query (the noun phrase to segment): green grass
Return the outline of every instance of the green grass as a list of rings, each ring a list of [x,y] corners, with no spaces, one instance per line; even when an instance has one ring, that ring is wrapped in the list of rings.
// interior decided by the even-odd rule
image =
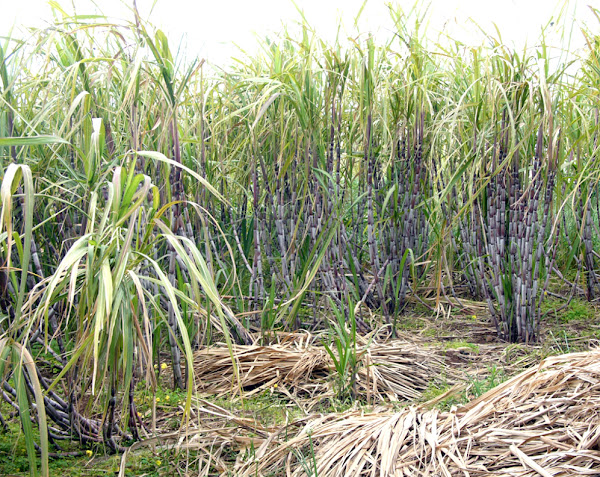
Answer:
[[[397,321],[397,327],[399,330],[408,331],[423,330],[427,325],[426,320],[416,316],[401,316]]]
[[[455,393],[436,403],[434,407],[445,411],[449,410],[453,406],[459,406],[479,397],[508,379],[503,370],[499,369],[495,365],[487,366],[487,371],[481,376],[465,375],[466,389],[463,391]],[[424,392],[421,401],[426,402],[444,394],[452,388],[452,385],[436,382],[432,382]]]
[[[482,377],[475,376],[471,377],[468,377],[469,384],[465,393],[465,397],[466,401],[478,398],[483,394],[505,381],[507,377],[502,369],[500,369],[495,365],[487,366],[487,373]]]
[[[428,328],[427,328],[420,334],[424,337],[431,338],[435,338],[439,336],[440,334],[439,330],[438,330],[435,328],[430,327]]]
[[[573,299],[569,304],[566,310],[563,310],[558,316],[561,323],[570,323],[576,321],[591,320],[598,316],[596,309],[589,302],[579,299]]]
[[[479,354],[479,345],[462,340],[461,340],[452,341],[444,342],[444,349],[456,349],[467,348],[471,350],[475,354]]]
[[[574,297],[565,309],[555,312],[566,302],[553,298],[549,299],[543,305],[543,310],[548,313],[544,325],[546,332],[546,338],[543,345],[546,355],[581,351],[587,349],[587,342],[591,339],[600,339],[600,314],[595,306],[582,298]]]
[[[29,470],[29,463],[26,449],[24,436],[18,423],[14,421],[8,422],[8,430],[0,430],[0,475],[6,475],[23,473]]]
[[[294,404],[290,402],[288,398],[278,392],[276,388],[261,391],[257,394],[232,401],[229,396],[214,398],[207,397],[207,400],[227,410],[240,415],[254,419],[266,426],[273,426],[280,425],[285,422],[289,422],[304,415],[303,411]]]
[[[423,393],[422,398],[423,403],[429,401],[445,393],[453,387],[447,384],[431,383]],[[434,407],[444,411],[448,411],[454,406],[464,404],[463,394],[459,393],[458,394],[452,395],[436,403]]]
[[[553,298],[546,298],[542,303],[542,312],[547,313],[551,316],[556,315],[557,322],[561,324],[565,324],[587,320],[592,320],[597,319],[600,314],[594,305],[587,301],[579,297],[575,297],[571,300],[566,308],[561,309],[566,301],[551,297]],[[561,310],[555,313],[554,312],[555,310]]]

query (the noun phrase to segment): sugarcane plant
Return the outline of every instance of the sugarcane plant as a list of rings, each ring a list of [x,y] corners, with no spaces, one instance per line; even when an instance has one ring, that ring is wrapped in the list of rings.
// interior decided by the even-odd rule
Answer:
[[[500,338],[513,342],[518,341],[531,342],[537,340],[539,331],[539,300],[543,299],[544,291],[542,269],[547,269],[546,258],[552,256],[553,233],[550,213],[553,195],[559,142],[551,134],[548,146],[544,147],[542,126],[540,126],[535,144],[533,167],[528,171],[531,178],[528,182],[520,173],[521,165],[517,151],[510,160],[511,166],[498,173],[493,172],[478,208],[484,226],[479,239],[482,243],[479,257],[488,268],[490,275],[489,287],[483,289],[494,297],[499,306],[489,307]],[[504,126],[497,145],[492,152],[492,171],[507,157],[509,137]],[[482,212],[484,201],[487,210],[484,216]]]
[[[32,32],[29,41],[4,40],[0,47],[0,156],[2,203],[0,238],[0,377],[4,399],[19,412],[31,455],[41,447],[44,472],[48,446],[68,438],[118,451],[146,425],[135,411],[135,384],[144,380],[152,390],[164,363],[174,386],[193,391],[192,352],[216,342],[247,343],[272,340],[276,331],[305,329],[327,332],[326,343],[339,378],[335,388],[341,398],[352,397],[358,360],[357,334],[395,328],[398,316],[415,304],[438,311],[444,306],[461,307],[463,297],[485,300],[498,335],[506,341],[536,341],[540,336],[541,303],[555,276],[593,300],[599,293],[597,268],[598,188],[598,39],[588,31],[588,54],[580,71],[553,63],[545,44],[518,54],[491,36],[487,46],[432,45],[423,32],[424,16],[391,8],[394,37],[381,45],[373,35],[358,34],[349,41],[324,42],[304,20],[298,32],[289,31],[260,43],[261,50],[221,70],[198,60],[175,56],[165,34],[142,21],[135,9],[131,23],[110,24],[103,17],[72,17],[55,5],[56,21],[53,28]],[[41,428],[39,444],[33,441],[32,422]],[[566,276],[574,262],[578,273],[572,284]]]
[[[600,105],[597,98],[600,85],[600,60],[599,55],[600,43],[593,31],[586,31],[585,35],[589,50],[579,73],[581,77],[581,86],[573,92],[568,110],[571,127],[570,136],[572,143],[568,160],[562,168],[571,179],[566,191],[568,204],[566,208],[575,220],[576,226],[569,231],[574,235],[568,238],[574,242],[568,258],[569,262],[575,261],[579,270],[583,269],[585,273],[585,295],[588,301],[596,300],[600,292],[600,278],[597,271],[597,254],[594,240],[598,235],[598,225],[600,218],[600,205],[598,192],[599,178],[597,174],[600,143],[598,134]],[[597,9],[593,10],[596,16],[600,19]]]

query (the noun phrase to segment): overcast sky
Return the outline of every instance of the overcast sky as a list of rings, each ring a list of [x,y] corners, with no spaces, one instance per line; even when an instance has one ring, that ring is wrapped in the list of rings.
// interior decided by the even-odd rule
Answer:
[[[266,33],[280,30],[282,22],[290,24],[301,18],[291,0],[141,0],[137,0],[140,13],[168,34],[173,49],[185,37],[187,52],[198,55],[220,64],[237,51],[234,42],[251,52],[255,46],[255,32],[262,36]],[[471,18],[487,31],[493,31],[492,21],[497,24],[505,43],[513,43],[519,48],[526,44],[532,45],[538,37],[541,26],[557,16],[565,2],[553,0],[434,0],[420,4],[431,3],[429,35],[436,37],[441,31],[471,44],[482,41]],[[352,34],[354,19],[362,4],[363,0],[296,0],[297,6],[303,10],[309,23],[326,39],[334,39],[339,18],[345,27],[343,34]],[[39,26],[53,18],[47,0],[0,0],[0,36],[5,36],[12,25]],[[95,7],[92,0],[60,0],[64,9],[71,12],[74,4],[78,14],[98,13],[98,7],[106,15],[117,18],[132,19],[130,10],[133,0],[98,0]],[[387,8],[388,0],[368,0],[361,16],[360,31],[373,31],[383,38],[389,38],[391,26]],[[584,21],[600,30],[600,23],[593,17],[588,4],[600,9],[600,0],[571,0],[567,5],[569,20],[574,14],[578,21]],[[399,4],[407,11],[413,4],[413,0],[399,0]],[[576,28],[574,42],[581,43],[581,37]]]

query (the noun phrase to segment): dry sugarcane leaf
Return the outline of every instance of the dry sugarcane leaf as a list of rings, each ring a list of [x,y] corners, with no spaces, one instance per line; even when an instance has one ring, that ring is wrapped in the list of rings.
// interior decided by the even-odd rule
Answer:
[[[320,476],[348,475],[365,476],[427,475],[462,476],[494,475],[499,476],[547,476],[598,475],[600,471],[600,452],[598,448],[600,413],[600,349],[584,353],[577,353],[550,358],[495,388],[463,407],[446,412],[414,407],[406,408],[395,413],[379,411],[365,414],[359,411],[350,411],[340,415],[322,416],[311,421],[289,441],[278,446],[263,449],[259,462],[248,462],[239,467],[240,476],[262,475],[288,464],[293,476],[305,475],[295,455],[306,454],[312,445]]]

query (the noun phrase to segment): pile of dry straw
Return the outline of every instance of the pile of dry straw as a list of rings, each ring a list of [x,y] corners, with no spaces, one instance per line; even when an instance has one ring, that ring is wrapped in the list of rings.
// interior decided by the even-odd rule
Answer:
[[[235,475],[246,476],[287,475],[293,476],[316,475],[320,477],[341,476],[472,476],[488,475],[511,476],[547,476],[600,475],[600,350],[548,358],[462,407],[446,412],[420,407],[408,407],[399,412],[381,411],[366,414],[360,411],[319,416],[304,420],[295,432],[288,426],[272,433],[256,450],[250,459],[238,459]]]
[[[316,344],[310,336],[294,335],[290,339],[268,346],[233,346],[233,360],[236,364],[236,371],[232,365],[232,355],[227,347],[211,347],[196,353],[194,363],[197,390],[202,394],[211,395],[238,394],[241,388],[246,396],[274,387],[277,391],[306,403],[318,401],[332,395],[334,382],[337,376],[333,361],[323,347]],[[434,383],[447,385],[459,382],[460,376],[452,363],[461,359],[461,350],[445,350],[439,347],[424,347],[422,343],[394,340],[383,343],[373,343],[357,346],[358,361],[355,393],[371,403],[420,399],[422,392]]]

